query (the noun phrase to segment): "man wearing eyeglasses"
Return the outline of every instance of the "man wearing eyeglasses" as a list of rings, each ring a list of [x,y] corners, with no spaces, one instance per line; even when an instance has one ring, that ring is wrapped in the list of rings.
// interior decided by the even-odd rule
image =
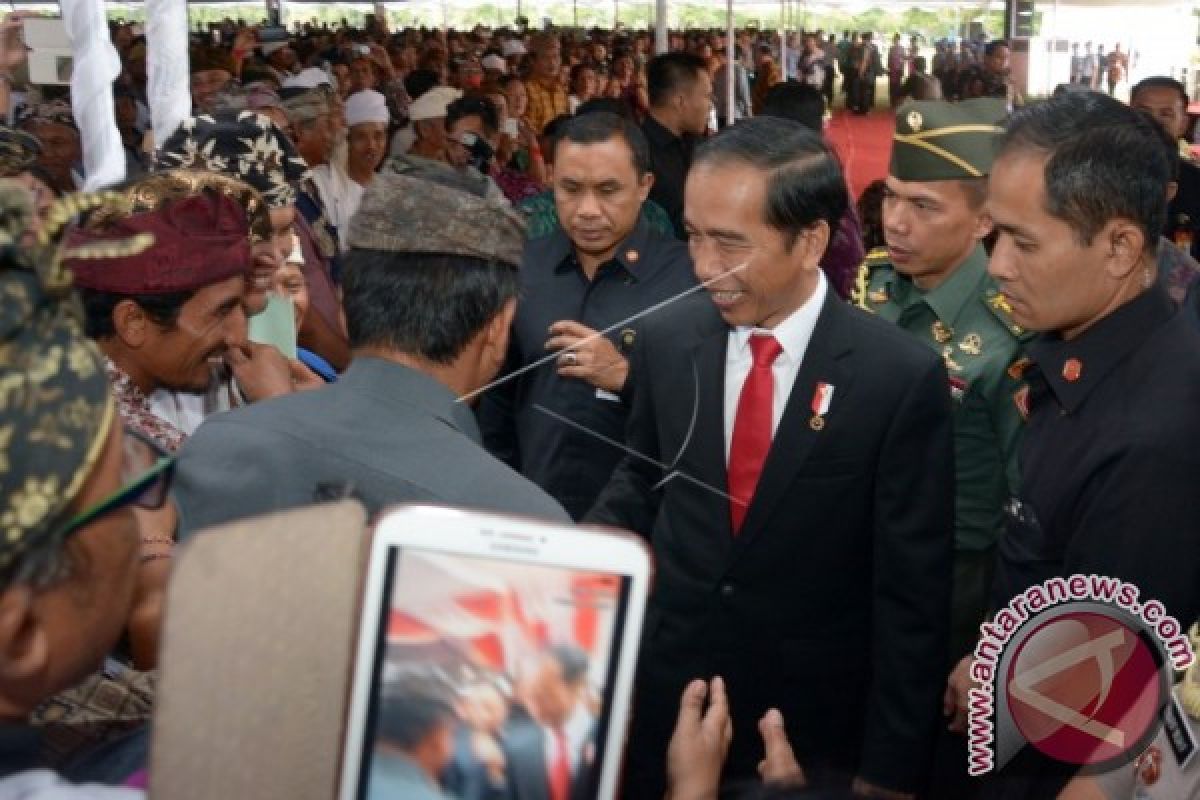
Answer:
[[[96,677],[96,669],[124,631],[139,639],[131,623],[139,615],[145,569],[160,562],[161,552],[139,542],[139,520],[132,507],[162,505],[174,463],[151,444],[125,432],[105,375],[103,355],[84,337],[61,292],[44,289],[33,271],[16,268],[8,255],[0,265],[0,425],[0,677],[0,797],[131,800],[142,795],[131,790],[71,786],[42,765],[43,729],[30,724],[31,714],[51,696]]]

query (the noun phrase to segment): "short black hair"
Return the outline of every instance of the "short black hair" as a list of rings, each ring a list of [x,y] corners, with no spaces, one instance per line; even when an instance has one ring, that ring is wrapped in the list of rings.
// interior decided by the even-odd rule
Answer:
[[[459,98],[451,102],[446,108],[445,126],[448,131],[457,122],[467,117],[476,116],[480,117],[484,129],[490,134],[494,134],[498,131],[499,125],[498,115],[495,104],[487,97],[468,95]]]
[[[405,92],[411,100],[415,100],[428,91],[440,84],[440,77],[437,72],[427,69],[414,69],[406,75],[403,81]]]
[[[1190,98],[1183,83],[1175,79],[1165,76],[1151,76],[1140,81],[1131,89],[1130,96],[1131,104],[1140,92],[1149,89],[1168,89],[1176,91],[1179,95],[1185,111],[1190,103]]]
[[[578,646],[571,644],[560,644],[550,646],[547,650],[547,655],[559,665],[564,682],[570,685],[577,685],[583,682],[587,675],[588,669],[588,658],[586,653]]]
[[[370,346],[389,347],[436,364],[450,365],[481,330],[518,294],[517,269],[507,264],[459,255],[393,252],[353,248],[346,254],[343,278],[343,302],[351,347],[358,348]]]
[[[995,54],[996,50],[1002,47],[1012,50],[1008,41],[1004,39],[995,39],[987,43],[984,48],[984,53],[985,57],[989,57]]]
[[[377,732],[379,738],[405,751],[412,751],[427,737],[441,725],[452,724],[457,720],[457,715],[447,693],[428,680],[419,681],[409,678],[385,684],[381,690]]]
[[[819,221],[825,221],[830,228],[830,241],[848,207],[848,191],[838,157],[819,134],[794,121],[768,116],[758,116],[741,122],[724,130],[697,148],[693,164],[745,163],[767,173],[765,215],[767,224],[785,234],[790,248],[799,234]]]
[[[657,55],[649,61],[646,67],[647,90],[649,106],[654,107],[663,105],[673,94],[691,86],[698,78],[700,73],[708,70],[704,60],[695,54],[683,52],[671,52]]]
[[[599,112],[615,114],[631,121],[635,120],[635,111],[631,105],[623,99],[607,97],[594,97],[577,106],[575,116]]]
[[[1044,169],[1046,211],[1067,223],[1080,243],[1086,246],[1110,219],[1125,218],[1141,227],[1148,251],[1156,245],[1166,219],[1166,192],[1171,173],[1158,125],[1152,118],[1100,92],[1067,92],[1016,111],[1010,118],[998,148],[997,158],[1012,152],[1030,151],[1048,156]]]
[[[113,313],[118,304],[124,300],[130,300],[139,306],[154,323],[164,330],[174,329],[182,308],[194,295],[194,291],[187,291],[150,295],[127,295],[107,292],[81,287],[80,294],[85,314],[85,334],[94,339],[103,339],[116,335],[116,330],[113,321]]]
[[[789,119],[817,132],[822,132],[825,108],[825,99],[818,89],[808,84],[790,80],[774,84],[766,93],[760,115]]]
[[[558,133],[555,144],[555,149],[565,140],[577,144],[597,144],[609,141],[615,137],[623,138],[631,152],[633,165],[639,177],[651,171],[651,164],[647,140],[641,130],[630,120],[613,113],[603,112],[592,112],[577,115],[564,123]]]

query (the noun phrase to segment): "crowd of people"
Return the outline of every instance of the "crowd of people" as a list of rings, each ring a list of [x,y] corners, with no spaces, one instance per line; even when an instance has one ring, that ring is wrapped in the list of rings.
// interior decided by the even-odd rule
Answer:
[[[84,195],[83,142],[66,87],[29,85],[19,15],[0,28],[0,318],[0,798],[137,798],[144,784],[165,598],[177,549],[220,524],[351,497],[373,516],[399,502],[421,502],[623,528],[643,537],[655,560],[620,796],[701,800],[725,791],[836,798],[1123,797],[1155,789],[1146,775],[1081,773],[1030,748],[996,775],[968,778],[964,729],[978,627],[1030,584],[1076,573],[1123,577],[1188,627],[1200,619],[1200,172],[1191,154],[1187,88],[1167,76],[1138,82],[1127,105],[1110,96],[1128,70],[1125,54],[1084,55],[1052,98],[1026,101],[1011,77],[1007,41],[939,42],[928,70],[916,38],[881,51],[873,34],[799,32],[783,48],[773,32],[672,32],[664,54],[643,31],[402,30],[304,25],[283,39],[230,21],[191,33],[191,115],[161,143],[152,141],[145,38],[133,24],[111,25],[122,68],[112,92],[128,180]],[[477,669],[452,682],[409,673],[387,683],[378,718],[382,769],[370,797],[560,799],[586,796],[598,700],[586,685],[587,657],[558,641],[529,666],[527,683]],[[884,76],[895,123],[888,176],[854,198],[824,124],[833,107],[876,114],[875,85]],[[1200,718],[1197,681],[1183,703]]]

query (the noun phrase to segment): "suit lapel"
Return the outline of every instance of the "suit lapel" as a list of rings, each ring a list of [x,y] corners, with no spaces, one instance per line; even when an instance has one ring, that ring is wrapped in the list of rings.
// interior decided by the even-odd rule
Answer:
[[[690,477],[703,484],[700,495],[710,505],[713,518],[719,521],[713,526],[722,541],[727,547],[732,537],[729,509],[727,467],[725,459],[724,419],[725,366],[728,329],[723,323],[719,328],[707,332],[694,349],[691,366],[694,374],[683,378],[690,385],[688,394],[694,396],[695,421],[690,427],[690,436],[681,452],[687,451],[691,456],[680,460],[681,466],[686,463]]]
[[[821,437],[830,435],[824,430],[815,430],[812,424],[812,400],[818,384],[824,382],[836,388],[827,416],[831,417],[839,413],[839,398],[844,399],[848,393],[852,375],[838,360],[851,349],[850,339],[845,334],[842,323],[844,315],[851,312],[831,290],[827,296],[791,391],[740,533],[736,540],[736,550],[738,554],[752,541],[785,496],[798,470],[802,466]]]

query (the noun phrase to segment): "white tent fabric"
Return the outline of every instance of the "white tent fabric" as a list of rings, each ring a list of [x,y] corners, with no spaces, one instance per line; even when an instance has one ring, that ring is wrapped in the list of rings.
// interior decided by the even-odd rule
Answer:
[[[61,0],[64,25],[71,44],[74,60],[71,84],[71,103],[81,135],[85,173],[85,190],[91,191],[119,183],[125,179],[125,157],[120,135],[116,123],[112,87],[121,70],[119,57],[110,39],[102,0]]]
[[[152,116],[154,143],[159,146],[190,115],[191,101],[189,75],[187,0],[147,0],[146,11],[147,57],[147,97]]]

